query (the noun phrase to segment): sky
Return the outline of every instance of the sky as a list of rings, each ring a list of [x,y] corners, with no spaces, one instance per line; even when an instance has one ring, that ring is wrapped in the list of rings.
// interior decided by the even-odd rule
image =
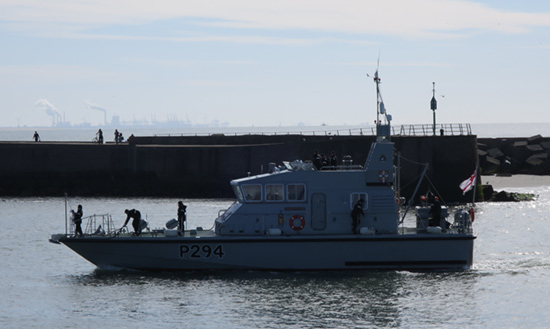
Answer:
[[[236,127],[342,125],[371,124],[376,117],[376,93],[372,75],[379,70],[383,100],[395,124],[429,124],[433,121],[430,106],[434,81],[438,103],[437,123],[509,123],[550,122],[550,3],[546,0],[521,1],[403,0],[372,1],[368,0],[282,0],[274,1],[252,0],[148,0],[0,0],[0,127],[48,126],[61,121],[77,124],[103,125],[117,115],[123,123],[180,120],[194,124],[221,123]]]

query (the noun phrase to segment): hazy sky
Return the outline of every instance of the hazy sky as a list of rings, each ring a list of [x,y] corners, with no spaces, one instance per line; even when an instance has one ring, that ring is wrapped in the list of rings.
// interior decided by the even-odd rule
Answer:
[[[386,107],[396,123],[431,123],[432,115],[429,105],[432,94],[432,82],[436,82],[438,104],[437,119],[442,123],[550,122],[550,2],[546,0],[521,1],[401,0],[372,1],[346,0],[230,0],[158,0],[154,1],[118,0],[0,0],[0,126],[51,125],[53,118],[59,116],[74,124],[85,122],[102,125],[106,108],[108,121],[116,114],[123,121],[177,118],[195,123],[226,122],[232,126],[333,125],[371,123],[375,118],[375,85],[366,73],[373,75],[380,57],[381,88]]]

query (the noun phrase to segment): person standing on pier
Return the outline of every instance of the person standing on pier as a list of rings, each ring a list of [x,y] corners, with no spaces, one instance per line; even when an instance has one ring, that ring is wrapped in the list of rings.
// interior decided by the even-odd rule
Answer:
[[[115,139],[114,139],[116,144],[118,144],[122,142],[124,138],[123,137],[122,133],[120,133],[116,128],[114,134],[115,135]]]
[[[35,131],[33,137],[33,138],[35,142],[39,142],[40,141],[40,137],[38,133],[36,132],[38,131]]]
[[[99,129],[97,133],[96,132],[98,144],[103,144],[103,134],[101,129]]]

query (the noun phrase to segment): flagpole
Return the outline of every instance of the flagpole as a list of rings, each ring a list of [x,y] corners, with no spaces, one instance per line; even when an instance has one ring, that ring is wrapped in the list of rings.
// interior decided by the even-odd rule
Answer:
[[[478,169],[478,165],[476,165],[476,168],[474,173],[473,190],[473,196],[472,203],[475,208],[475,198],[477,187],[477,182],[478,172],[477,174]]]

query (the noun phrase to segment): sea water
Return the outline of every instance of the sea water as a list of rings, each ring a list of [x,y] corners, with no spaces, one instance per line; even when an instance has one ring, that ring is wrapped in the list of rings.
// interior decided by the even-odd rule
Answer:
[[[518,188],[513,191],[536,193],[538,197],[535,201],[516,203],[480,203],[474,226],[476,234],[473,269],[464,272],[414,273],[403,271],[373,272],[364,271],[306,272],[287,273],[246,271],[163,273],[100,270],[64,246],[47,242],[51,234],[65,232],[65,203],[63,198],[0,198],[0,247],[1,267],[0,328],[306,328],[546,328],[550,322],[550,228],[550,187],[531,188]],[[115,224],[122,226],[125,218],[124,209],[138,208],[147,219],[152,228],[161,227],[177,213],[177,199],[78,198],[69,200],[68,209],[83,205],[85,215],[111,213]],[[229,207],[233,200],[184,200],[187,206],[189,227],[210,228],[219,210]]]

